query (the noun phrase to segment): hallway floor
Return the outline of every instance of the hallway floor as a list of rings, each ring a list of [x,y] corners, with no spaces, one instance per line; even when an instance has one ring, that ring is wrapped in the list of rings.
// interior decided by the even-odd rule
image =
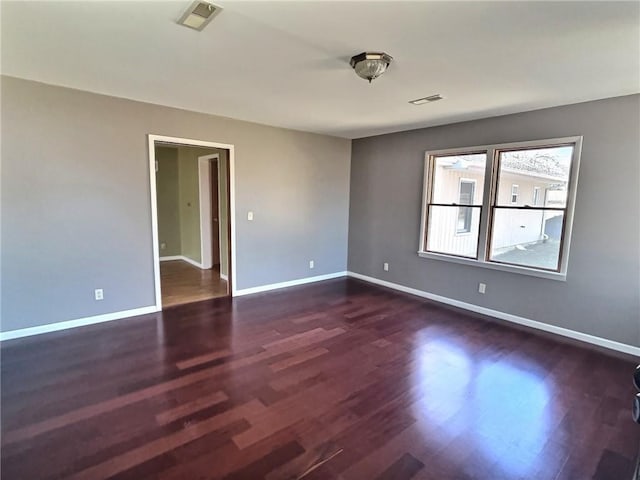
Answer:
[[[163,261],[160,265],[161,274],[162,304],[164,308],[210,299],[228,295],[228,282],[220,278],[219,265],[209,270],[203,270],[181,260]]]

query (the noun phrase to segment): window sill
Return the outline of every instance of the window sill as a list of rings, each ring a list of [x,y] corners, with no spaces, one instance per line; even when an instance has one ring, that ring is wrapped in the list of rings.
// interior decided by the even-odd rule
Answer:
[[[418,251],[418,256],[425,258],[484,268],[519,274],[560,281],[566,281],[566,273],[562,273],[545,271],[524,267],[500,264],[471,259],[460,257],[456,257],[448,255],[422,251]]]

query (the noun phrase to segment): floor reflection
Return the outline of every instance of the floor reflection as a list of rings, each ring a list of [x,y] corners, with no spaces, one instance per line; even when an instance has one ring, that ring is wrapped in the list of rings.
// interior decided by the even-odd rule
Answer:
[[[481,456],[484,464],[494,465],[506,475],[515,478],[531,475],[536,467],[537,455],[545,446],[552,423],[552,416],[547,408],[551,397],[546,380],[526,370],[527,362],[518,357],[518,366],[510,365],[508,357],[495,361],[474,361],[473,352],[468,352],[463,345],[449,339],[424,340],[423,347],[414,351],[416,368],[413,380],[420,390],[419,401],[414,403],[414,416],[425,424],[425,434],[436,425],[442,433],[440,441],[442,448],[452,447],[452,454],[459,454],[459,445],[446,445],[461,434],[467,443],[465,450],[476,456]]]
[[[473,384],[474,390],[470,393],[471,401],[477,414],[471,428],[483,452],[497,461],[504,471],[518,477],[528,473],[531,468],[536,465],[537,453],[545,446],[549,417],[547,407],[550,397],[546,383],[541,379],[520,368],[516,368],[508,364],[495,363],[480,365],[477,376]]]

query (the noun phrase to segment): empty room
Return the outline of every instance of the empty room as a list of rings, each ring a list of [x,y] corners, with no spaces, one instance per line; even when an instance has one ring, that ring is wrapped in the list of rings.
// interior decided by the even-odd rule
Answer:
[[[0,475],[3,480],[104,479],[225,480],[640,480],[640,1],[461,1],[21,1],[0,0]]]

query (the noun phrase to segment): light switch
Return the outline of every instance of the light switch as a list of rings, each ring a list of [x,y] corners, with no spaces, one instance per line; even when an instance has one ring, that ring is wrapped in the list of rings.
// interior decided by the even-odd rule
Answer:
[[[254,217],[254,213],[251,211],[249,211],[247,215],[248,222],[249,221],[253,221]]]

